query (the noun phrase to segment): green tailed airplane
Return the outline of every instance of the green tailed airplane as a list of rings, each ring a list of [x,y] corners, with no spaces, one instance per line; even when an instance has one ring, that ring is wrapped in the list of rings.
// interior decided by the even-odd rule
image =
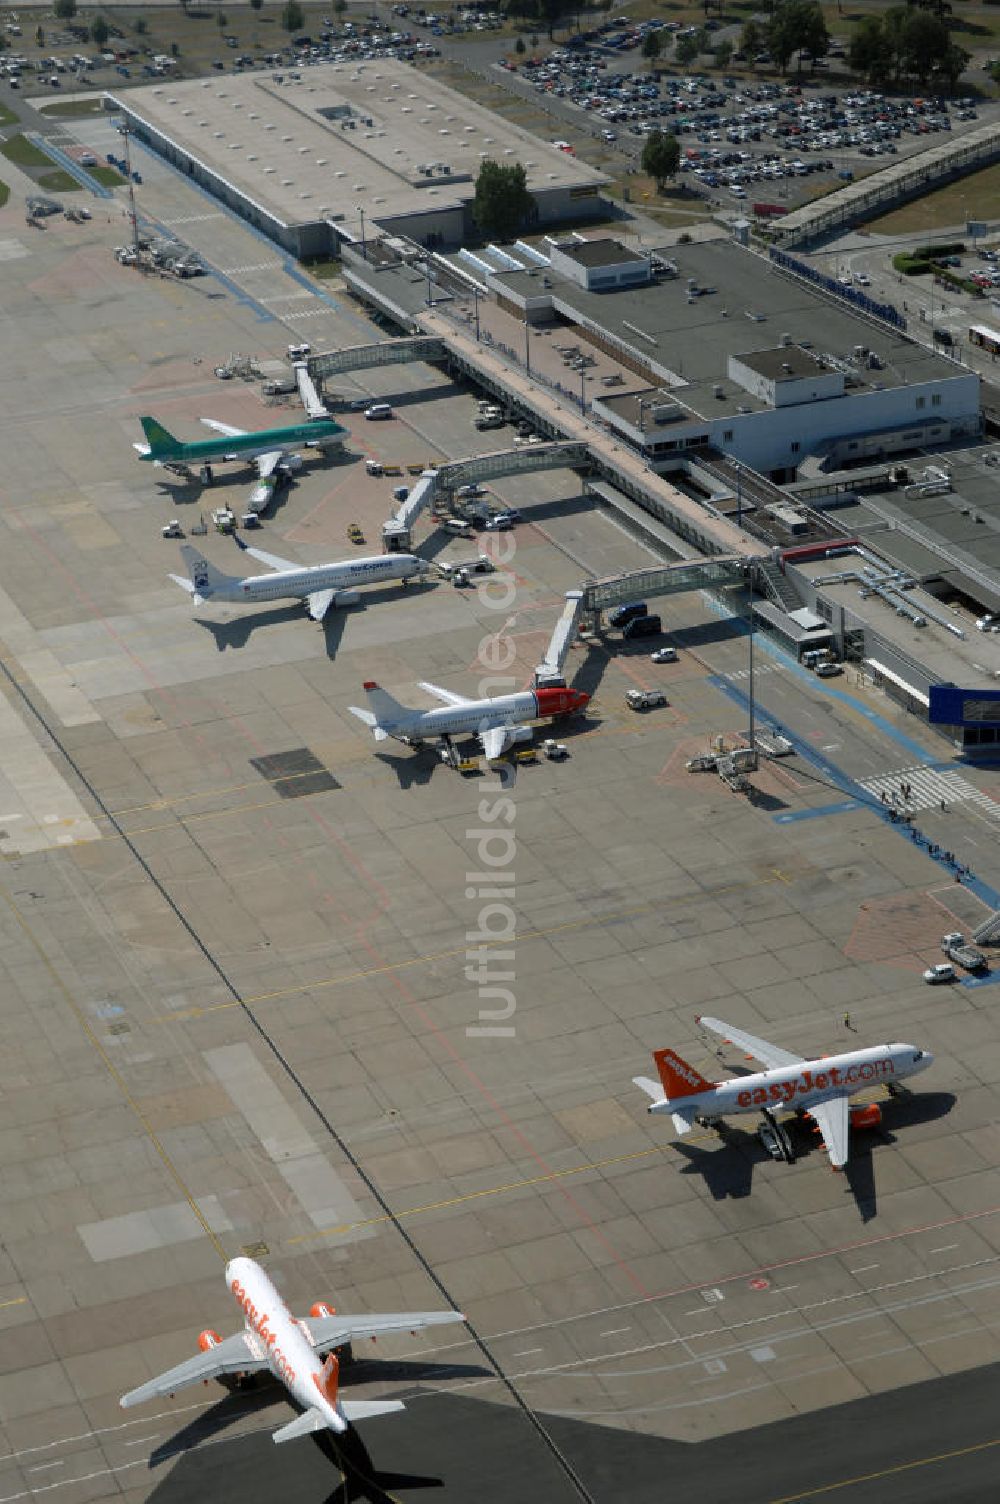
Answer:
[[[275,487],[276,473],[288,473],[301,468],[301,457],[293,451],[303,447],[323,447],[340,442],[347,431],[332,419],[320,419],[259,431],[246,431],[213,419],[201,418],[201,422],[216,431],[221,437],[191,442],[179,441],[154,418],[145,415],[139,419],[148,443],[133,445],[143,461],[169,466],[201,465],[203,480],[211,482],[211,463],[234,461],[255,461],[260,481],[249,499],[249,510],[260,510],[267,505]]]

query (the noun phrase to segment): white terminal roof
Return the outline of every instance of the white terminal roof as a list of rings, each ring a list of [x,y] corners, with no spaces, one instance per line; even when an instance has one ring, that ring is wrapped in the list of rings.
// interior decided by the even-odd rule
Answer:
[[[481,163],[487,156],[505,165],[522,162],[531,191],[580,188],[605,182],[607,176],[446,87],[432,74],[396,60],[380,59],[354,63],[334,63],[290,70],[226,75],[180,83],[168,80],[114,97],[121,108],[149,125],[287,225],[327,218],[356,219],[359,205],[373,220],[449,209],[471,199]]]

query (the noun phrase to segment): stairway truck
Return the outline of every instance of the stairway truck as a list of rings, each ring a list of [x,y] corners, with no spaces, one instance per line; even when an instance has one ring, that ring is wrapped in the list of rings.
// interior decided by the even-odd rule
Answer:
[[[952,932],[942,937],[941,948],[948,959],[970,972],[984,971],[987,965],[987,959],[983,952],[965,941],[961,932]]]

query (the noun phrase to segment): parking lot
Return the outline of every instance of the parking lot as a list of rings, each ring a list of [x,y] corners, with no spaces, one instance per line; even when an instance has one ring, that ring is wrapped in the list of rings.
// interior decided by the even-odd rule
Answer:
[[[788,207],[877,166],[879,159],[921,149],[941,133],[968,129],[997,106],[966,97],[957,99],[889,96],[853,87],[832,93],[829,79],[813,78],[794,83],[700,75],[656,80],[647,69],[628,69],[600,48],[557,49],[543,58],[497,64],[497,74],[520,72],[536,93],[576,108],[584,128],[636,159],[641,153],[643,138],[656,129],[672,132],[681,139],[681,174],[728,201],[773,196]]]

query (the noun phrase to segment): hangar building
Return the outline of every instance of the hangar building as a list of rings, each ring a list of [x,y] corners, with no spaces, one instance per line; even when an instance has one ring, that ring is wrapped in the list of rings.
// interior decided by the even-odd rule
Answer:
[[[159,83],[105,98],[106,107],[124,116],[137,136],[297,258],[335,253],[344,237],[355,242],[379,227],[429,246],[455,246],[472,237],[471,205],[482,160],[523,164],[541,227],[598,215],[606,175],[449,89],[432,75],[397,60],[380,59]]]

